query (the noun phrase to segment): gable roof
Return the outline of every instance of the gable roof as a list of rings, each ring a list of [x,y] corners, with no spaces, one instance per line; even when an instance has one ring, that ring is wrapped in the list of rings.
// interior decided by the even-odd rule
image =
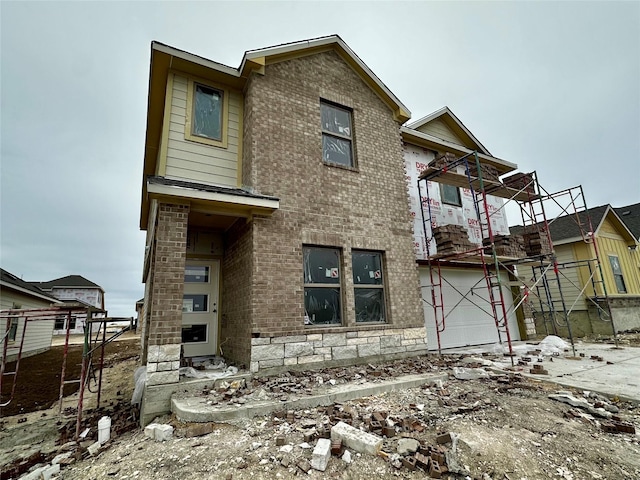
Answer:
[[[47,300],[55,303],[59,300],[51,296],[30,282],[25,281],[5,270],[0,268],[0,285],[4,288],[9,288],[21,292],[21,293],[37,297],[43,300]]]
[[[626,207],[615,208],[616,212],[621,219],[636,238],[636,239],[640,240],[640,203],[624,206]]]
[[[440,109],[417,120],[407,125],[407,128],[420,131],[426,134],[424,127],[430,123],[437,119],[441,120],[459,137],[468,143],[462,146],[469,148],[469,143],[472,150],[476,150],[487,155],[491,155],[487,148],[483,145],[448,107],[449,106],[445,106]]]
[[[99,288],[104,294],[104,290],[98,285],[79,275],[68,275],[60,278],[45,282],[28,282],[43,290],[48,291],[52,290],[54,288]]]
[[[574,214],[561,216],[548,221],[549,229],[552,241],[556,244],[570,243],[583,239],[583,234],[587,235],[589,228],[589,220],[593,231],[596,235],[607,216],[611,214],[629,240],[635,239],[630,231],[611,206],[608,204],[588,209]],[[525,229],[521,226],[510,227],[511,234],[522,234]]]

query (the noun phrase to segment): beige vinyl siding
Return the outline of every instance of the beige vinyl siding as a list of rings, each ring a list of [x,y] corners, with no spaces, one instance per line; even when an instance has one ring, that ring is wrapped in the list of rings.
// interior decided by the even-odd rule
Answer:
[[[188,78],[175,74],[173,83],[167,145],[166,177],[232,187],[238,187],[238,168],[239,162],[238,147],[240,140],[239,128],[242,105],[242,94],[226,89],[224,93],[228,98],[229,105],[227,123],[227,148],[216,147],[191,141],[185,139],[185,131],[188,83]]]
[[[418,128],[417,130],[423,133],[429,134],[446,141],[454,143],[458,145],[464,145],[463,141],[440,119],[435,119]]]
[[[53,320],[34,321],[32,319],[27,325],[22,353],[24,357],[49,349],[51,345],[52,336],[54,324]],[[20,305],[22,309],[37,308],[48,308],[52,303],[37,299],[18,292],[3,288],[0,300],[0,309],[4,310],[13,308],[14,303]],[[15,342],[9,342],[7,354],[9,358],[18,354],[24,326],[24,318],[19,318],[16,338]],[[6,318],[1,318],[2,324],[0,331],[4,337],[6,325]]]
[[[568,262],[575,262],[576,258],[572,244],[555,246],[555,250],[559,267],[560,288],[562,289],[562,294],[567,311],[586,310],[587,304],[584,298],[584,294],[593,295],[591,287],[580,295],[580,290],[584,287],[579,277],[579,270],[574,264],[564,268],[562,265]],[[556,310],[562,311],[562,304],[555,273],[552,267],[547,274],[549,280],[549,287]]]

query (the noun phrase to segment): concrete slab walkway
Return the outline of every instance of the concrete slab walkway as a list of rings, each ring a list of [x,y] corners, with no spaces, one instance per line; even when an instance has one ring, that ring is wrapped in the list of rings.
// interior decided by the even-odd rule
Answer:
[[[548,375],[529,374],[530,367],[520,367],[515,369],[528,377],[553,382],[559,385],[593,391],[611,397],[617,396],[621,399],[640,403],[640,348],[627,346],[617,348],[611,344],[585,343],[579,341],[575,343],[576,357],[574,357],[571,348],[557,356],[544,356],[542,363],[544,369],[548,371]],[[495,344],[478,347],[460,348],[443,351],[443,354],[452,353],[458,354],[462,353],[475,355],[495,351]],[[518,353],[536,349],[537,343],[513,342],[514,350]],[[511,366],[510,359],[506,358],[498,363],[505,368]],[[602,357],[602,361],[594,360],[591,356]],[[537,363],[537,357],[533,357],[533,362]]]

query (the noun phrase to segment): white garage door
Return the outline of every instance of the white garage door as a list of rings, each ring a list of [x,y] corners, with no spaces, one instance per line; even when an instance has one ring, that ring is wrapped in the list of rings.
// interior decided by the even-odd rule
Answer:
[[[440,335],[442,349],[464,346],[498,343],[498,334],[492,314],[485,280],[482,271],[476,270],[450,269],[442,269],[443,280],[442,284],[444,303],[445,319],[445,330]],[[431,297],[429,269],[423,266],[420,271],[424,311],[427,332],[428,348],[435,351],[438,347],[436,329]],[[512,341],[520,339],[516,316],[512,311],[513,301],[506,274],[502,277],[503,285],[503,293],[505,304],[509,317],[509,330]],[[506,343],[506,336],[502,333],[502,340]]]

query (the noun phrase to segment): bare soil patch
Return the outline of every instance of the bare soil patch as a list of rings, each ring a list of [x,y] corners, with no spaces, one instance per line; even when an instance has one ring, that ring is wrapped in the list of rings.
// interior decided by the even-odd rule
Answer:
[[[7,406],[0,409],[0,418],[23,414],[49,408],[59,400],[61,372],[64,355],[64,346],[55,346],[46,352],[33,356],[21,359],[19,367],[15,393],[11,403]],[[108,368],[116,362],[139,355],[139,343],[134,341],[120,341],[107,344],[105,350],[105,366]],[[75,380],[80,379],[83,349],[83,345],[69,345],[67,355],[65,374],[65,380]],[[4,377],[2,388],[2,402],[9,398],[12,386],[11,377]],[[64,386],[64,396],[71,395],[78,390],[78,383],[69,383]],[[96,351],[93,355],[93,364],[96,368],[100,359],[100,352]],[[16,362],[7,363],[6,371],[11,372],[15,371]],[[95,382],[91,382],[90,388],[95,389]],[[93,370],[94,379],[97,379],[97,372]]]

